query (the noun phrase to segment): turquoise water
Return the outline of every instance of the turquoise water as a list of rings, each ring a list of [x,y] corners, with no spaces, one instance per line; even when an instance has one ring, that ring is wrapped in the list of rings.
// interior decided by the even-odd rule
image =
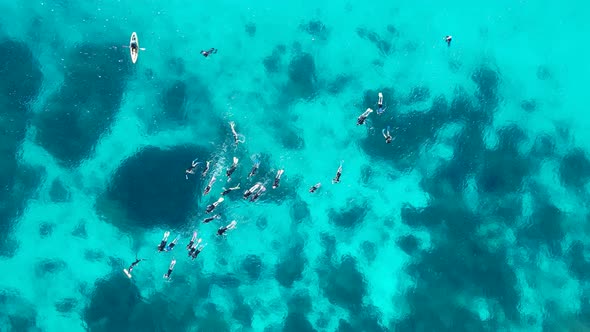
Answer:
[[[589,32],[586,2],[498,1],[484,3],[415,1],[407,3],[232,1],[199,2],[177,1],[62,1],[0,1],[0,100],[2,137],[0,234],[0,331],[581,331],[590,328],[590,257],[587,197],[590,174],[590,121],[585,108],[589,49],[583,41]],[[229,194],[215,211],[222,218],[202,225],[205,207],[217,199],[223,187],[240,184],[241,190]],[[193,176],[186,181],[184,171],[194,158],[213,161],[207,177]],[[364,126],[356,126],[356,119],[368,106],[376,110],[377,92],[382,91],[387,109],[383,115],[371,114]],[[207,245],[195,261],[188,259],[185,248],[195,230]],[[255,204],[241,199],[242,192],[258,181],[266,183],[267,190]],[[166,229],[181,239],[172,253],[155,251]],[[137,32],[143,52],[132,66],[126,46],[132,31]],[[246,142],[235,147],[228,122],[233,121]],[[222,238],[216,235],[217,228],[236,219],[237,227]],[[230,183],[226,182],[225,172],[234,156],[240,161]],[[143,258],[129,280],[123,272],[136,257]],[[279,189],[270,189],[277,169],[285,169]],[[212,174],[219,176],[209,195],[201,195]],[[173,258],[178,260],[170,281],[162,278]],[[394,141],[387,145],[380,131],[390,125]],[[262,161],[254,179],[246,178],[255,159]],[[341,183],[331,183],[340,162],[344,161]],[[212,47],[220,51],[205,59],[198,51]],[[310,195],[309,186],[321,181],[320,191]],[[455,37],[449,48],[442,38],[448,33]]]

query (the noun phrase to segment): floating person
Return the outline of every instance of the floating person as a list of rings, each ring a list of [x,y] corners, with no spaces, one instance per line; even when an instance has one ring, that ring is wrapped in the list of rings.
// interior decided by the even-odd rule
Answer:
[[[168,252],[172,250],[173,250],[173,249],[177,243],[179,239],[179,236],[177,236],[173,241],[164,248],[164,251]]]
[[[128,269],[125,269],[123,270],[126,275],[130,278],[132,277],[131,273],[134,267],[140,262],[144,260],[145,259],[139,259],[135,258],[137,259],[132,263],[131,264]]]
[[[342,166],[343,162],[342,160],[338,169],[335,177],[332,181],[333,184],[338,183],[340,182],[340,178],[342,173]]]
[[[260,163],[260,162],[257,158],[254,162],[253,166],[250,173],[249,172],[248,178],[249,178],[255,175],[259,167]]]
[[[203,220],[203,223],[208,223],[216,219],[220,219],[221,217],[221,216],[217,214],[215,215],[211,216],[213,217],[208,217]]]
[[[390,126],[387,126],[387,128],[382,130],[382,133],[384,137],[387,144],[391,143],[392,141],[392,136],[390,134]]]
[[[234,141],[236,145],[239,143],[244,143],[245,141],[244,139],[240,139],[240,137],[241,135],[237,133],[237,132],[235,129],[235,124],[232,120],[231,122],[229,122],[232,133],[234,140]]]
[[[197,231],[193,232],[193,235],[189,243],[186,247],[187,250],[191,250],[190,249],[193,245],[195,242],[197,238],[197,232],[195,232]]]
[[[238,186],[230,187],[229,189],[223,188],[223,193],[222,191],[221,195],[224,196],[228,194],[232,191],[240,189],[240,184],[236,185]]]
[[[188,256],[191,257],[199,244],[200,244],[202,240],[200,237],[195,243],[191,244],[191,245],[188,249]]]
[[[207,57],[212,54],[216,54],[218,50],[214,48],[210,48],[210,49],[206,51],[204,50],[203,50],[199,53],[201,54],[205,57]]]
[[[215,183],[216,179],[215,175],[213,175],[211,179],[205,189],[204,188],[203,196],[207,195],[210,191],[213,184]]]
[[[281,169],[279,170],[278,170],[276,175],[274,181],[272,188],[275,189],[279,187],[280,183],[280,179],[285,170]]]
[[[204,169],[202,172],[202,177],[205,177],[208,171],[209,171],[210,165],[210,161],[207,161]]]
[[[321,187],[321,183],[318,183],[316,184],[309,189],[310,194],[311,193],[314,193],[316,191]]]
[[[213,203],[208,206],[207,205],[206,212],[207,214],[212,212],[218,205],[224,201],[224,198],[222,197],[220,197],[217,201]]]
[[[366,122],[365,121],[369,115],[369,114],[373,112],[374,111],[370,108],[366,108],[368,109],[358,117],[357,121],[357,125],[362,125]]]
[[[191,257],[193,261],[197,257],[207,244],[203,245],[202,245],[197,248],[197,246],[196,245],[192,247],[189,253],[189,257]]]
[[[255,202],[266,190],[265,186],[263,185],[261,185],[257,192],[250,198],[250,200],[251,202]]]
[[[255,184],[250,188],[246,191],[244,192],[243,197],[245,199],[246,199],[256,191],[263,184],[260,182],[258,182]]]
[[[379,115],[385,112],[386,108],[383,107],[383,96],[382,92],[379,92],[378,95],[378,101],[377,106],[378,104],[377,114]]]
[[[166,246],[167,242],[167,241],[170,234],[169,230],[164,233],[163,239],[162,239],[160,244],[157,248],[159,252],[165,251],[164,250]]]
[[[228,178],[228,183],[231,179],[231,175],[233,174],[237,167],[238,163],[238,159],[237,157],[233,157],[233,163],[231,167],[226,171],[226,174]]]
[[[185,177],[188,181],[188,178],[189,174],[195,174],[194,171],[194,170],[197,166],[200,163],[196,161],[199,159],[194,159],[196,160],[193,160],[190,167],[186,169],[185,173]]]
[[[176,263],[176,260],[174,259],[172,259],[171,263],[167,272],[163,277],[166,279],[169,279],[173,271],[174,267]]]
[[[446,35],[444,39],[449,47],[451,46],[452,36],[450,35]]]
[[[231,223],[226,226],[223,226],[218,229],[217,234],[217,235],[222,236],[220,235],[225,235],[225,234],[228,230],[232,230],[236,228],[237,223],[234,219]]]

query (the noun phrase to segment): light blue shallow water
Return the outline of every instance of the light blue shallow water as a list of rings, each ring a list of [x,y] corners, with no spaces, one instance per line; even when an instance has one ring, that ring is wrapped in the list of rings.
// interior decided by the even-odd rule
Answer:
[[[590,326],[590,258],[587,198],[590,175],[590,124],[585,105],[589,49],[582,41],[588,34],[586,2],[557,3],[500,1],[477,4],[462,1],[394,3],[390,2],[256,2],[118,1],[82,2],[0,1],[1,144],[0,265],[0,331],[583,331]],[[217,199],[223,188],[239,184],[241,189],[228,195],[215,211],[222,218],[203,225],[205,207]],[[377,92],[382,91],[387,109],[383,115],[371,114],[364,126],[356,126],[356,119],[368,106],[376,110]],[[184,170],[194,158],[212,161],[208,175],[185,178]],[[188,259],[185,247],[195,230],[207,245],[196,260]],[[254,204],[241,198],[242,192],[260,180],[268,189]],[[133,66],[126,45],[132,31],[137,32],[143,51]],[[156,248],[165,230],[181,240],[172,252],[158,253]],[[233,121],[246,142],[235,147],[228,122]],[[136,257],[143,258],[129,280],[122,272]],[[220,238],[215,231],[235,219],[238,227]],[[225,173],[235,156],[239,165],[228,184]],[[162,278],[172,258],[178,260],[170,281]],[[279,188],[270,189],[278,169],[285,169]],[[331,183],[340,162],[344,161],[341,183]],[[208,196],[201,193],[213,174],[218,177]],[[387,145],[380,131],[390,125],[393,142]],[[254,160],[262,161],[256,177],[247,178]],[[212,47],[220,51],[204,59],[198,51]],[[323,185],[314,195],[307,190],[318,181]],[[442,38],[449,33],[455,38],[449,48]]]

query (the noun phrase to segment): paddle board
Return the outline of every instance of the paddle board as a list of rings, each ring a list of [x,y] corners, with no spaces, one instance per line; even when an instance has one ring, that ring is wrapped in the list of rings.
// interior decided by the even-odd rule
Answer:
[[[132,278],[132,275],[129,273],[127,269],[122,270],[124,271],[124,273],[129,277],[127,278]]]
[[[133,32],[130,39],[130,44],[129,44],[131,59],[134,64],[136,63],[138,57],[139,49],[139,43],[138,38],[136,32]],[[135,51],[132,47],[131,49],[131,46],[133,42],[135,42],[137,46],[137,48]]]

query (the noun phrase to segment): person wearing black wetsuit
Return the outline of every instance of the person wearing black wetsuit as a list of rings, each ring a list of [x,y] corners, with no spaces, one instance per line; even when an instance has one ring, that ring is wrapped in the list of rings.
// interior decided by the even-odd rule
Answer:
[[[207,51],[203,50],[199,53],[201,54],[205,57],[207,57],[211,54],[213,54],[217,53],[217,49],[213,48],[211,48]]]

